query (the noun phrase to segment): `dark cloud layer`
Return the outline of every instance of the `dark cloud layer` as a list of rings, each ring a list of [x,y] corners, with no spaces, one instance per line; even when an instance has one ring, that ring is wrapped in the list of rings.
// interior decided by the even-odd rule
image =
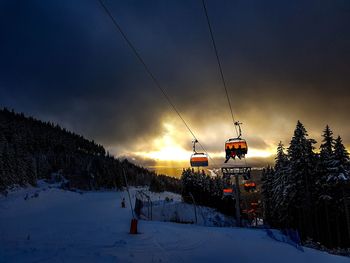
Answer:
[[[119,148],[132,152],[134,142],[147,141],[162,133],[162,121],[170,116],[176,117],[160,93],[155,87],[112,24],[97,1],[0,1],[0,105],[10,107],[49,120],[54,120],[105,145],[118,153]],[[350,107],[350,1],[220,1],[208,0],[207,4],[217,42],[235,113],[244,123],[244,129],[253,147],[262,149],[283,139],[287,144],[297,120],[304,122],[311,135],[319,136],[327,122],[350,146],[350,125],[347,117]],[[202,137],[209,136],[203,130],[212,123],[229,122],[230,118],[200,1],[120,1],[104,0],[193,129]],[[218,134],[213,140],[206,142],[210,150],[218,151],[223,146],[219,143],[226,134]],[[184,129],[180,122],[178,129]]]

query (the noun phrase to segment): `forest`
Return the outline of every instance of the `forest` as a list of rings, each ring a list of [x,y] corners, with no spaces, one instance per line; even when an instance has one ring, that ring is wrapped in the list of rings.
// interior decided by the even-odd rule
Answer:
[[[316,140],[308,138],[308,134],[303,124],[298,120],[293,136],[287,150],[281,142],[278,144],[276,157],[274,166],[268,166],[262,170],[259,196],[261,200],[260,207],[262,214],[258,215],[263,218],[265,227],[284,230],[291,229],[297,230],[302,241],[318,248],[324,246],[330,248],[350,248],[350,163],[349,154],[343,144],[340,136],[333,138],[333,133],[329,126],[324,129],[319,151],[315,148]],[[233,198],[223,196],[224,181],[219,177],[213,178],[200,172],[189,169],[183,171],[182,178],[183,187],[182,192],[183,199],[188,202],[193,202],[192,195],[197,204],[213,207],[228,215],[235,215]],[[241,199],[241,210],[243,205]]]
[[[308,136],[307,131],[302,123],[298,121],[292,138],[286,150],[281,141],[277,148],[277,153],[274,167],[268,167],[263,170],[262,179],[262,190],[264,210],[264,219],[270,226],[282,229],[291,228],[299,231],[302,240],[321,244],[329,248],[342,247],[350,247],[350,221],[349,217],[350,191],[350,168],[349,155],[339,135],[334,138],[331,128],[327,125],[323,132],[319,152],[315,147],[316,141]]]
[[[41,121],[4,108],[0,110],[0,192],[6,193],[6,188],[16,185],[24,186],[29,185],[35,186],[38,179],[54,180],[63,179],[67,182],[63,186],[69,189],[74,188],[88,190],[105,188],[110,189],[119,189],[125,186],[124,171],[129,185],[146,185],[158,191],[170,190],[174,192],[180,192],[181,184],[178,179],[166,176],[158,176],[156,173],[131,163],[127,160],[119,160],[109,154],[103,146],[65,129],[54,123]]]

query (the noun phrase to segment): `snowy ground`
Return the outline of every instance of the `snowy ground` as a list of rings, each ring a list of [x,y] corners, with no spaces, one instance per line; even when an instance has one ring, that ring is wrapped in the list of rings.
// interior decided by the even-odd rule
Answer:
[[[167,192],[161,193],[159,194],[150,192],[146,190],[140,190],[149,197],[151,202],[145,202],[143,207],[141,211],[141,218],[147,219],[151,219],[154,221],[181,222],[182,223],[196,223],[197,225],[208,226],[235,226],[236,222],[234,218],[226,216],[212,208],[190,204],[184,203],[180,195],[175,194]],[[148,200],[147,198],[142,200]],[[140,197],[141,195],[137,195]]]
[[[139,221],[139,235],[128,235],[131,213],[129,209],[121,209],[120,204],[121,197],[127,197],[126,192],[91,192],[83,194],[52,188],[42,185],[40,189],[33,188],[17,190],[9,193],[8,197],[0,197],[0,262],[203,262],[231,262],[250,263],[263,262],[275,263],[304,262],[331,263],[350,262],[349,258],[336,256],[306,248],[302,252],[287,244],[275,241],[268,237],[263,230],[210,227],[154,221]]]

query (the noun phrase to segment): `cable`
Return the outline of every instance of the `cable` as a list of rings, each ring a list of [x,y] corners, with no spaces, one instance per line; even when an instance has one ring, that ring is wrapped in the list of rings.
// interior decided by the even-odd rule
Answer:
[[[195,140],[197,140],[199,145],[200,145],[203,150],[211,160],[214,164],[216,166],[215,162],[203,146],[196,137],[195,135],[178,110],[175,106],[166,92],[162,87],[157,79],[143,59],[140,54],[136,49],[135,47],[128,38],[125,33],[117,22],[114,17],[109,10],[102,0],[98,0],[104,10],[109,17],[112,21],[114,25],[118,30],[136,57],[140,62],[154,83],[164,96],[166,99],[178,116],[182,121]]]
[[[239,130],[239,132],[238,133],[236,122],[234,117],[230,99],[229,96],[226,83],[224,76],[223,71],[220,60],[213,32],[210,21],[205,2],[205,0],[202,0],[202,3],[207,22],[211,38],[216,57],[220,73],[221,78],[225,92],[227,99],[228,104],[229,106],[232,119],[237,136],[239,138],[241,134],[241,129],[239,125],[238,124]],[[246,167],[247,165],[247,161],[245,157],[244,160]]]
[[[228,104],[229,106],[232,119],[233,123],[234,123],[236,122],[233,114],[231,103],[228,92],[227,88],[226,83],[223,72],[217,48],[212,29],[209,17],[205,3],[205,0],[202,0],[202,3],[208,26],[212,42],[216,57],[220,73],[221,78],[226,95]],[[238,131],[236,125],[234,124],[234,127],[238,138]]]

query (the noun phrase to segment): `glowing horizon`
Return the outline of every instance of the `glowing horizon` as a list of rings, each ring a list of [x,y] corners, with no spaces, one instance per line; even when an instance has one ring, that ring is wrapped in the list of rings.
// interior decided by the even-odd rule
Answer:
[[[190,157],[193,153],[192,149],[192,145],[188,143],[186,148],[179,142],[189,141],[187,134],[178,132],[175,124],[169,121],[167,122],[163,122],[162,127],[163,129],[161,135],[155,138],[149,142],[141,146],[140,148],[147,149],[142,151],[138,150],[127,154],[125,154],[131,156],[133,155],[139,158],[153,160],[157,164],[152,166],[156,167],[166,167],[165,162],[169,165],[174,165],[174,163],[183,164],[189,162]],[[275,148],[273,147],[262,149],[247,146],[249,147],[247,158],[269,158],[275,154]],[[224,159],[225,155],[225,151],[223,145],[222,151],[217,150],[213,151],[207,151],[211,158],[216,159]],[[225,131],[226,127],[224,125],[221,129]],[[198,152],[202,152],[198,145]],[[205,137],[202,141],[206,141]],[[202,142],[203,146],[207,146]],[[223,140],[222,145],[225,144]]]
[[[191,141],[191,137],[181,123],[177,119],[170,118],[162,121],[157,134],[151,139],[138,141],[137,146],[134,151],[129,151],[121,155],[140,165],[152,170],[159,174],[165,174],[177,177],[181,176],[182,168],[190,168],[190,158],[193,153]],[[207,153],[210,155],[209,162],[209,166],[204,169],[207,170],[213,168],[217,168],[224,164],[225,156],[224,144],[231,132],[227,123],[219,122],[208,122],[208,125],[202,126],[201,141],[202,145],[207,149]],[[245,159],[240,160],[236,157],[236,161],[230,161],[229,164],[243,164],[258,168],[266,167],[268,165],[273,165],[274,160],[277,148],[278,140],[272,138],[264,139],[263,144],[253,140],[260,137],[250,137],[246,137],[248,148],[248,153]],[[198,144],[197,152],[202,152]],[[315,152],[318,152],[319,147],[315,147]],[[286,150],[288,146],[287,141],[285,141]],[[249,134],[249,128],[246,133]]]

